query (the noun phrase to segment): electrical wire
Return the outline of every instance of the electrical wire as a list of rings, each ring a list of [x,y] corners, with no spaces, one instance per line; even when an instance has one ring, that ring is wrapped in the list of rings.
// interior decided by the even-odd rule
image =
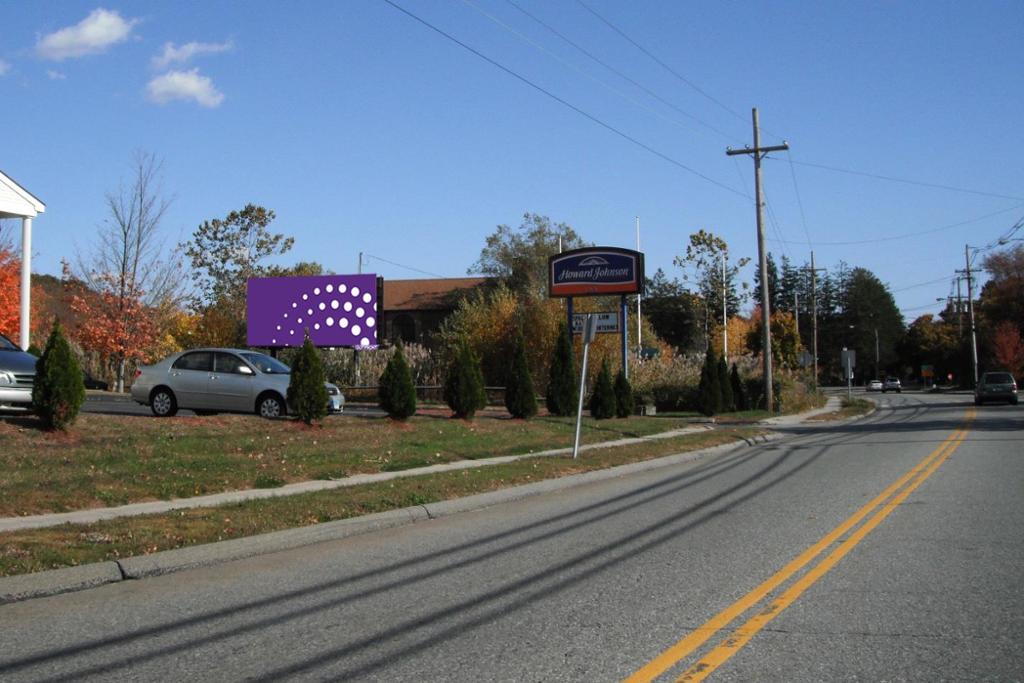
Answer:
[[[817,246],[844,246],[868,244],[872,244],[893,241],[926,235],[974,223],[999,215],[1024,208],[1024,205],[1017,205],[978,217],[939,227],[910,233],[906,233],[885,237],[861,240],[817,242]],[[801,243],[789,241],[790,244]]]
[[[786,153],[790,163],[789,165],[795,193],[799,209],[802,227],[807,238],[808,247],[813,250],[813,246],[810,234],[808,229],[803,205],[796,177],[795,170],[789,150],[787,148]]]
[[[894,293],[916,288],[937,283],[946,281],[948,277],[944,277],[929,281],[911,285],[889,290],[891,294]]]
[[[382,0],[404,14],[494,66],[566,107],[613,133],[671,164],[676,166],[712,184],[733,194],[744,196],[740,192],[724,184],[709,177],[648,145],[581,109],[491,58],[399,5],[392,0]]]
[[[1024,201],[1024,197],[1006,195],[946,185],[870,173],[807,162],[796,161],[791,158],[789,163],[815,168],[864,177],[919,186],[977,195],[1019,201]]]
[[[445,276],[435,273],[423,270],[410,266],[402,264],[367,253],[363,252],[365,257],[375,259],[382,262],[411,271],[444,279]]]
[[[679,80],[707,99],[746,123],[747,119],[708,93],[664,62],[588,5],[582,0],[577,0],[577,3],[603,23]]]
[[[665,115],[658,111],[635,99],[611,85],[558,55],[477,5],[471,0],[462,0],[462,2],[491,21],[504,29],[565,66],[601,85],[619,97],[634,105],[671,124],[682,127],[693,132],[694,130],[688,123],[684,123],[674,118]],[[702,123],[694,117],[687,115],[698,122]]]
[[[716,127],[682,109],[670,101],[654,92],[612,65],[601,59],[536,16],[525,9],[513,0],[504,0],[510,5],[595,62],[663,104],[731,142],[736,142],[738,138],[733,137]]]

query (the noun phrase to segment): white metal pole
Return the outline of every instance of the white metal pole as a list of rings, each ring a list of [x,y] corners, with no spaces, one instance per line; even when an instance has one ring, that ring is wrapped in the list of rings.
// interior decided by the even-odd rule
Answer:
[[[727,309],[726,266],[726,254],[723,250],[722,255],[722,294],[723,300],[722,304],[723,324],[723,357],[728,358],[728,342],[727,319]]]
[[[583,341],[583,356],[580,381],[578,404],[577,416],[573,449],[573,459],[577,459],[578,455],[580,437],[583,403],[584,399],[586,371],[587,367],[589,344],[589,332],[591,325],[591,314],[587,314],[584,324],[582,337]]]
[[[20,295],[20,315],[19,344],[24,351],[30,346],[31,281],[31,235],[32,219],[28,217],[22,217],[22,253]]]

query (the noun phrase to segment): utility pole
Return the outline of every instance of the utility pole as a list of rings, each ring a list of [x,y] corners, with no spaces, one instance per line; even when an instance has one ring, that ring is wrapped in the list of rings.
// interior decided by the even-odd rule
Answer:
[[[818,270],[815,267],[814,252],[811,250],[811,261],[810,265],[811,271],[812,314],[812,348],[814,372],[814,384],[816,390],[819,382],[818,368],[818,341],[817,326],[818,320],[816,302],[816,274]]]
[[[973,374],[974,386],[977,386],[978,376],[978,365],[977,348],[975,320],[973,306],[973,296],[969,245],[965,245],[965,256],[969,322],[971,333],[971,343]]]
[[[800,338],[799,315],[799,296],[797,291],[794,291],[794,311],[795,325],[797,330],[798,336],[798,342]]]
[[[881,379],[880,368],[879,340],[878,328],[876,326],[874,329],[875,343],[875,376]]]
[[[722,303],[723,337],[723,357],[728,358],[728,341],[727,318],[727,297],[726,274],[726,253],[724,250],[721,255],[722,257],[722,295],[723,299]]]
[[[789,150],[789,145],[783,141],[783,145],[760,147],[759,120],[757,107],[752,109],[753,134],[753,148],[748,147],[741,150],[733,150],[727,147],[726,154],[730,156],[742,154],[748,154],[753,157],[755,174],[755,195],[759,268],[761,287],[761,301],[763,328],[762,343],[763,366],[766,409],[770,412],[774,412],[772,358],[770,323],[769,285],[766,256],[761,177],[761,161],[768,152]]]
[[[963,330],[962,301],[960,284],[962,279],[958,276],[956,280],[957,284],[957,302],[956,306],[958,321],[958,338],[962,339],[963,335]]]

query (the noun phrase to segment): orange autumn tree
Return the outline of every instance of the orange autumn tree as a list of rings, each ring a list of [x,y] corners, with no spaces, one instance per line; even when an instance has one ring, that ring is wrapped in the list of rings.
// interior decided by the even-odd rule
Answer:
[[[80,323],[75,333],[75,339],[84,351],[95,352],[113,368],[119,377],[124,377],[124,368],[131,362],[142,362],[148,360],[149,354],[159,341],[156,309],[145,305],[142,291],[112,274],[95,274],[91,277],[92,289],[88,291],[74,285],[68,266],[65,263],[64,274],[70,308],[79,316]]]
[[[992,338],[992,344],[995,358],[1000,365],[1012,373],[1019,379],[1024,366],[1024,345],[1016,325],[1008,321],[1003,321],[997,326]]]
[[[20,260],[16,258],[10,249],[0,243],[0,333],[15,340],[20,325]]]

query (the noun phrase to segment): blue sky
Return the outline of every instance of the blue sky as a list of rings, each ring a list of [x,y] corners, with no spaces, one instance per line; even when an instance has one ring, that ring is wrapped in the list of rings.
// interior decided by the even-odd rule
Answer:
[[[724,236],[736,256],[756,256],[752,162],[724,151],[752,143],[750,109],[759,107],[764,145],[787,140],[792,150],[764,161],[770,250],[802,263],[813,247],[819,265],[832,267],[840,260],[868,268],[890,284],[908,319],[940,308],[955,268],[963,268],[963,244],[988,245],[1024,216],[1022,2],[647,2],[515,0],[518,5],[616,70],[598,64],[505,0],[394,0],[401,6],[549,92],[676,162],[671,163],[561,104],[380,0],[340,2],[154,3],[41,2],[0,4],[0,96],[4,98],[0,168],[48,204],[34,226],[35,271],[59,274],[60,260],[86,248],[105,216],[104,196],[129,176],[134,150],[152,152],[164,161],[164,191],[175,200],[163,224],[169,244],[188,237],[199,223],[254,202],[276,211],[275,229],[297,238],[285,261],[316,260],[335,272],[355,272],[359,251],[372,255],[364,269],[393,279],[423,276],[387,261],[445,277],[463,276],[498,223],[517,225],[526,211],[569,223],[592,243],[632,247],[637,215],[649,274],[659,267],[680,276],[671,262],[698,228]],[[831,171],[818,165],[946,187],[940,188]],[[602,21],[587,6],[672,70],[673,74]]]

